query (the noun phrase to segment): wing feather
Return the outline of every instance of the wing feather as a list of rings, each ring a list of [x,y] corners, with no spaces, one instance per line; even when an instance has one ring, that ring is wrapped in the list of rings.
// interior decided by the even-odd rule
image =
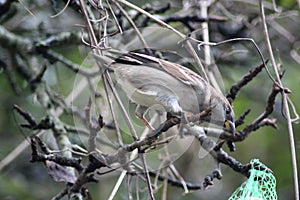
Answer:
[[[137,65],[142,65],[157,68],[155,69],[161,70],[169,74],[174,77],[175,77],[183,83],[187,85],[194,86],[196,86],[200,84],[204,84],[207,85],[207,82],[200,76],[191,70],[181,65],[160,59],[152,56],[139,53],[131,52],[127,54],[124,54],[120,57],[115,60],[116,63],[128,64]]]

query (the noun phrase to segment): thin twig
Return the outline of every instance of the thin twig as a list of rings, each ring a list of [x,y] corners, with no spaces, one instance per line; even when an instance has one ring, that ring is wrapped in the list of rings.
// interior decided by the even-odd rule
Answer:
[[[131,133],[134,140],[138,139],[136,132],[127,112],[122,103],[117,93],[110,76],[109,74],[101,62],[97,62],[97,64],[102,75],[102,79],[104,87],[105,87],[109,86],[119,106],[123,116],[129,128]],[[81,7],[86,21],[88,32],[90,36],[91,43],[93,46],[97,46],[98,42],[93,28],[91,22],[90,22],[88,14],[86,10],[86,5],[84,1],[80,0]],[[97,49],[93,49],[95,54],[100,57],[102,54],[101,50]],[[108,95],[107,98],[111,98]]]
[[[53,18],[54,18],[62,14],[67,8],[71,0],[68,0],[66,4],[63,9],[56,14],[50,17]]]
[[[68,166],[73,167],[80,172],[81,171],[82,171],[84,167],[81,164],[81,159],[75,158],[70,158],[58,155],[52,154],[51,153],[50,149],[48,149],[48,148],[44,142],[42,142],[38,136],[36,136],[32,138],[31,137],[32,156],[30,163],[31,162],[39,162],[52,161],[63,166]],[[39,146],[43,152],[43,153],[38,152],[37,147],[38,144]]]
[[[120,176],[119,177],[119,178],[112,191],[108,199],[108,200],[112,200],[116,194],[122,182],[125,177],[127,172],[124,170],[123,170]],[[137,150],[135,151],[133,151],[130,157],[130,160],[132,160],[137,156],[138,152]],[[149,129],[145,128],[141,136],[141,138],[143,138],[147,135],[148,131],[148,130]],[[150,124],[153,124],[155,121],[157,117],[157,113],[150,121]]]
[[[124,143],[123,142],[120,130],[119,126],[120,127],[118,119],[116,115],[116,112],[113,106],[112,100],[109,96],[108,87],[107,85],[105,88],[104,86],[105,94],[106,94],[109,106],[112,116],[113,121],[115,126],[117,139],[119,144],[119,145],[123,146]],[[104,84],[107,84],[105,80]]]
[[[259,55],[261,60],[264,65],[266,71],[269,77],[275,84],[277,83],[270,73],[268,67],[267,69],[266,61],[259,47],[254,40],[255,39],[249,38],[235,38],[226,40],[216,43],[210,42],[211,43],[206,43],[199,41],[198,48],[203,45],[209,45],[216,46],[221,45],[227,43],[241,41],[246,41],[251,42],[254,46]],[[190,38],[192,40],[197,41],[196,39]]]
[[[120,25],[116,16],[108,0],[106,0],[108,6],[110,11],[111,12],[116,23],[117,28],[118,27],[120,34],[124,33],[123,32],[121,25]]]
[[[147,43],[141,33],[137,27],[134,22],[127,13],[120,5],[118,2],[114,2],[114,3],[122,13],[128,21],[136,33],[143,46],[146,50],[150,48],[149,47]]]
[[[183,34],[171,26],[161,20],[150,13],[129,2],[125,0],[115,0],[139,12],[143,14],[151,19],[155,22],[164,27],[170,30],[171,30],[183,39],[186,39],[186,35]],[[208,81],[209,80],[206,73],[204,68],[197,54],[189,41],[186,41],[188,46],[188,49],[192,55],[196,62],[199,68],[199,69],[204,77],[204,79]]]
[[[8,165],[22,153],[23,153],[25,149],[29,146],[30,142],[29,144],[25,138],[21,143],[10,152],[6,157],[1,160],[0,165],[0,171],[5,167]],[[82,91],[85,87],[87,85],[86,81],[82,80],[75,89],[73,90],[77,92],[71,92],[67,97],[65,101],[69,104],[69,103],[80,95]],[[55,114],[59,117],[63,112],[63,109],[59,108],[61,109],[57,109]],[[37,136],[41,135],[46,132],[43,130],[42,130],[36,133]]]
[[[142,160],[141,158],[144,171],[144,174],[146,179],[149,195],[149,199],[154,200],[155,200],[154,194],[152,186],[150,177],[148,168],[146,160],[146,156],[145,152],[142,152],[138,154],[141,154]]]
[[[294,177],[294,184],[295,200],[299,200],[299,187],[298,178],[297,161],[295,145],[294,137],[293,128],[292,122],[290,114],[289,107],[287,99],[287,95],[283,90],[281,93],[282,95],[283,107],[287,122],[288,130],[289,135],[291,152],[292,162]],[[260,9],[263,28],[265,39],[267,46],[267,48],[273,68],[276,78],[276,80],[280,87],[283,88],[283,85],[281,81],[276,62],[274,57],[270,40],[267,26],[265,16],[263,0],[260,0],[259,3]]]
[[[91,96],[88,101],[88,105],[85,108],[86,124],[89,130],[88,148],[88,151],[89,153],[92,152],[96,150],[96,139],[97,133],[103,126],[103,120],[101,116],[99,116],[99,118],[100,122],[96,125],[93,124],[91,116],[91,107],[92,103]]]
[[[55,52],[51,50],[49,50],[42,48],[38,48],[38,50],[43,56],[51,61],[55,61],[54,60],[62,63],[67,67],[69,68],[76,73],[78,73],[84,76],[91,77],[99,76],[99,74],[98,70],[94,71],[89,70],[85,69],[79,65],[78,65],[64,57],[62,55]]]
[[[211,85],[215,87],[219,92],[222,92],[218,82],[217,82],[216,78],[213,73],[213,71],[208,69],[210,66],[211,68],[213,63],[212,60],[211,49],[209,45],[205,45],[204,48],[204,57],[206,68]],[[202,17],[205,19],[207,19],[208,15],[208,9],[211,3],[210,1],[199,1],[200,13],[201,17]],[[209,43],[210,42],[209,35],[209,28],[207,20],[201,23],[201,24],[203,35],[203,40],[205,43]]]

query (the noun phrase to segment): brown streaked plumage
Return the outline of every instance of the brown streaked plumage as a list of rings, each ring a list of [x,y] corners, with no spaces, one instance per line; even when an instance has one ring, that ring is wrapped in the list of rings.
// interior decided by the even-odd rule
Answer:
[[[212,110],[209,121],[218,125],[222,125],[225,123],[227,130],[233,132],[234,130],[234,112],[228,100],[208,83],[200,76],[191,70],[178,64],[174,63],[151,56],[139,53],[130,52],[122,55],[113,62],[110,67],[114,72],[119,85],[120,85],[127,95],[134,103],[138,104],[136,114],[148,127],[151,127],[144,118],[144,114],[148,108],[156,104],[162,106],[166,111],[174,114],[191,113],[196,114],[212,106]]]

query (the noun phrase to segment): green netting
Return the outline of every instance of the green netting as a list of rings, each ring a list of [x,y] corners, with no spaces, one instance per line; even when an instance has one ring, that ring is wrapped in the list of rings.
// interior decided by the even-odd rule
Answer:
[[[252,161],[251,159],[251,166],[250,175],[249,179],[245,182],[238,188],[236,190],[231,196],[228,200],[277,200],[276,187],[276,180],[272,173],[270,169],[269,169],[257,159],[253,159]]]

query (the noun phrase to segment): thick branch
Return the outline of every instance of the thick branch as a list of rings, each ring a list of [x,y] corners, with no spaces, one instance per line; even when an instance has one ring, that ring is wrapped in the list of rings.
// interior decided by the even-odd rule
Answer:
[[[81,165],[81,159],[64,157],[64,156],[57,155],[50,153],[50,151],[47,147],[45,143],[44,143],[36,136],[31,138],[31,145],[32,153],[32,157],[30,162],[39,162],[52,161],[63,166],[67,166],[75,168],[79,172],[83,170],[83,165]],[[39,146],[43,152],[43,153],[38,152],[37,144],[39,144]]]

